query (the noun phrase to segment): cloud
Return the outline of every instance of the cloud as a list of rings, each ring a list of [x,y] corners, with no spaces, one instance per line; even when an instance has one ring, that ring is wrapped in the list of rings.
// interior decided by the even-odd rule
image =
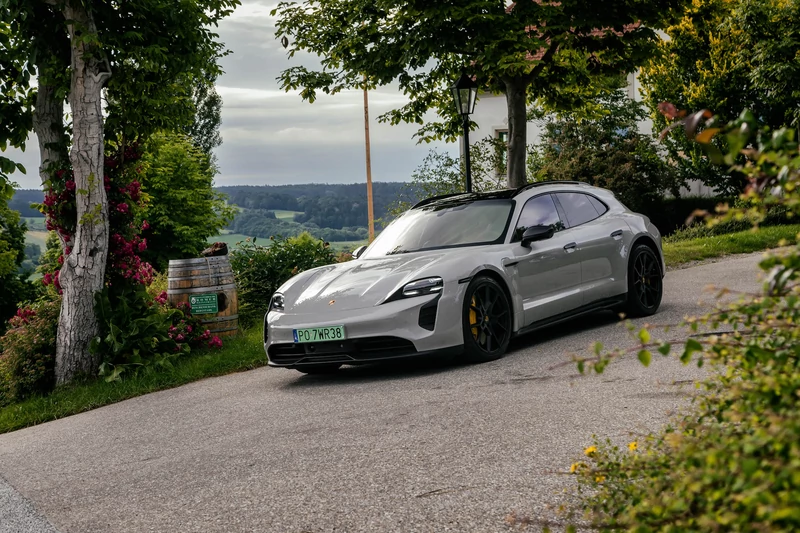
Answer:
[[[232,53],[220,60],[224,73],[218,80],[218,90],[223,99],[222,128],[223,145],[216,150],[221,173],[216,178],[217,185],[302,183],[309,182],[350,183],[365,180],[365,154],[363,94],[360,90],[345,91],[336,95],[320,95],[313,104],[303,101],[298,91],[284,92],[277,79],[282,70],[294,65],[318,68],[319,58],[300,53],[289,61],[285,51],[275,38],[275,19],[269,12],[278,5],[276,1],[244,0],[232,16],[222,22],[217,30],[221,40]],[[441,143],[419,146],[413,136],[420,125],[391,125],[377,123],[378,116],[405,103],[407,99],[394,85],[369,92],[373,177],[379,181],[407,181],[432,146],[457,154],[458,146]],[[23,162],[28,168],[28,176],[13,176],[24,188],[38,187],[38,146],[33,138],[26,153],[9,150],[5,155]]]

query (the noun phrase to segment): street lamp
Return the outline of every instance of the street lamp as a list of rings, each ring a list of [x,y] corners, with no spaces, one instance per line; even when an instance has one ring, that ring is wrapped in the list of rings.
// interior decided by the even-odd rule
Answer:
[[[472,186],[470,162],[469,127],[469,115],[473,113],[477,95],[478,85],[465,73],[462,74],[458,81],[451,87],[457,112],[462,116],[463,122],[464,146],[466,177],[466,192],[472,192]]]

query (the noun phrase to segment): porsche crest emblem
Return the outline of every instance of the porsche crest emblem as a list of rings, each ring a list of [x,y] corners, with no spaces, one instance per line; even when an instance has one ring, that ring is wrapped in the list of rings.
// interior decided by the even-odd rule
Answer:
[[[331,306],[335,304],[335,300],[331,300],[328,305]]]

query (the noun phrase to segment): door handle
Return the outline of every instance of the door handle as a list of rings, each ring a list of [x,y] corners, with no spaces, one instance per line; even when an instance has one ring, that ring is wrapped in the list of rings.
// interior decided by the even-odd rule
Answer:
[[[571,253],[575,251],[577,247],[577,243],[573,242],[564,246],[564,250],[568,252],[569,253]]]
[[[620,229],[615,231],[610,234],[610,237],[615,238],[619,238],[623,236],[623,230]]]

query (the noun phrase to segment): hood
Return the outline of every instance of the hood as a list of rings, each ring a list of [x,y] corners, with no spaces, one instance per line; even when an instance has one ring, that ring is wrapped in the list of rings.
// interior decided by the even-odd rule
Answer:
[[[437,272],[429,268],[444,257],[444,252],[393,256],[375,259],[363,259],[316,268],[294,277],[281,287],[280,292],[285,296],[285,312],[290,313],[312,313],[328,308],[330,302],[335,300],[334,310],[345,310],[363,308],[378,305],[400,287],[421,277],[436,276],[444,276],[444,272]]]

